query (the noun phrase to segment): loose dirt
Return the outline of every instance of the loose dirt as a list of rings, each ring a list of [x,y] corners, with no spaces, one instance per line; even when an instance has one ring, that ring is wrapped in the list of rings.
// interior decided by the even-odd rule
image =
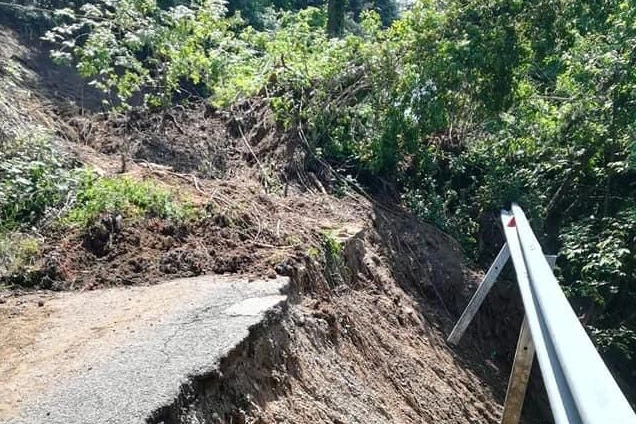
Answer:
[[[330,285],[327,276],[318,274],[311,267],[296,263],[296,278],[302,281],[312,280],[318,291],[305,294],[299,304],[292,306],[289,318],[280,324],[266,329],[225,361],[223,376],[202,381],[189,398],[175,404],[170,412],[163,411],[162,423],[196,423],[204,417],[217,417],[223,422],[294,423],[496,423],[500,416],[500,407],[495,400],[499,395],[479,374],[488,373],[498,379],[502,373],[496,368],[472,369],[466,358],[449,350],[444,341],[445,319],[436,304],[422,297],[407,294],[413,287],[399,285],[392,277],[382,241],[375,229],[367,228],[347,240],[340,276],[343,282],[335,292],[318,289]],[[423,243],[445,238],[440,232],[431,231]],[[422,274],[422,287],[430,285],[432,274]],[[453,284],[447,280],[437,279],[438,284]],[[356,275],[350,272],[357,262]],[[449,253],[438,249],[441,256]]]
[[[319,243],[323,235],[364,217],[364,209],[343,200],[309,194],[304,196],[296,195],[285,198],[272,197],[244,184],[200,182],[198,186],[208,194],[205,217],[192,222],[180,224],[158,219],[149,219],[133,222],[125,222],[122,230],[113,235],[109,243],[80,232],[52,234],[49,238],[41,261],[46,264],[50,287],[58,289],[92,289],[100,287],[136,284],[150,284],[171,278],[193,276],[210,273],[237,273],[261,278],[277,274],[275,268],[288,256],[308,251],[311,246]]]

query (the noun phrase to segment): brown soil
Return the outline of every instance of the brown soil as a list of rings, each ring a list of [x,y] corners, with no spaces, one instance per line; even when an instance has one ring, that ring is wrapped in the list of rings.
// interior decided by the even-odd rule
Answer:
[[[397,208],[382,206],[350,187],[339,197],[327,193],[337,177],[324,166],[312,168],[299,135],[282,132],[274,123],[265,101],[252,99],[228,111],[218,111],[201,102],[153,114],[130,114],[116,118],[86,113],[76,114],[77,109],[56,106],[47,112],[67,150],[105,176],[124,173],[134,178],[150,179],[202,207],[204,218],[183,225],[159,219],[124,220],[123,228],[103,239],[81,231],[66,232],[54,231],[44,234],[46,247],[38,263],[44,275],[40,287],[60,289],[88,289],[127,284],[150,284],[167,279],[211,273],[240,273],[258,277],[282,274],[292,277],[294,303],[287,319],[260,330],[223,364],[224,375],[202,379],[194,394],[188,392],[171,408],[158,412],[157,423],[231,422],[408,423],[495,423],[498,419],[520,315],[514,302],[488,303],[466,336],[463,349],[449,350],[444,341],[480,274],[469,269],[455,240]],[[325,238],[344,242],[342,254],[324,246]],[[44,85],[50,74],[40,67],[34,67]],[[508,296],[505,287],[493,296]]]
[[[281,130],[275,122],[273,114],[264,99],[248,99],[226,111],[218,110],[203,101],[193,101],[187,104],[176,106],[162,112],[145,112],[133,111],[120,116],[90,115],[70,116],[63,130],[66,138],[105,154],[116,155],[126,161],[142,164],[165,166],[174,172],[191,175],[201,178],[252,180],[260,181],[267,192],[290,190],[290,183],[297,182],[303,191],[319,190],[324,193],[323,184],[329,183],[324,168],[308,169],[307,153],[298,134]],[[321,178],[314,176],[316,171]]]
[[[287,257],[305,253],[314,245],[318,244],[322,235],[364,218],[366,209],[350,202],[321,195],[294,195],[282,198],[256,192],[256,187],[222,182],[214,185],[201,182],[198,187],[210,191],[210,200],[205,204],[206,216],[192,223],[179,224],[159,219],[125,222],[122,230],[105,239],[85,232],[57,233],[49,236],[42,260],[51,278],[46,284],[55,289],[75,289],[134,284],[151,284],[167,279],[213,273],[237,273],[260,277],[275,275],[277,266]]]
[[[461,254],[457,249],[448,249],[448,241],[445,235],[421,223],[410,227],[428,253],[421,257],[402,252],[401,258],[408,262],[421,260],[444,261],[457,265],[450,273],[440,273],[431,268],[427,270],[394,268],[390,244],[382,237],[382,231],[368,221],[366,227],[345,241],[342,262],[322,272],[321,267],[309,258],[297,257],[288,260],[284,266],[303,293],[300,302],[291,306],[287,318],[259,329],[224,362],[222,375],[209,376],[183,389],[183,396],[170,407],[157,411],[152,424],[193,423],[202,422],[203,417],[215,417],[211,422],[296,423],[499,423],[505,372],[492,362],[483,360],[483,352],[450,350],[444,340],[454,319],[439,305],[452,299],[444,294],[460,288],[469,276],[462,265]],[[386,219],[409,220],[404,214],[384,212]],[[396,274],[421,277],[417,283],[395,278]],[[433,295],[433,284],[438,285],[440,297]]]
[[[31,286],[34,280],[41,280],[34,288],[56,289],[91,289],[116,285],[149,284],[172,278],[212,273],[239,273],[261,276],[271,275],[282,260],[295,252],[305,252],[320,241],[323,234],[361,219],[370,209],[351,197],[339,198],[327,196],[324,187],[330,182],[323,178],[324,185],[304,164],[306,155],[297,138],[278,130],[266,101],[248,100],[228,111],[218,111],[202,101],[156,113],[134,112],[118,116],[109,116],[81,108],[77,93],[82,93],[83,102],[97,103],[99,95],[87,89],[70,68],[55,67],[45,56],[45,47],[37,43],[29,50],[18,41],[18,34],[0,30],[0,63],[16,68],[7,78],[11,83],[5,103],[0,102],[0,112],[11,119],[12,127],[16,132],[25,125],[56,129],[62,149],[102,175],[124,175],[141,180],[149,180],[175,193],[183,200],[200,206],[204,216],[195,222],[179,223],[156,219],[124,220],[123,228],[116,232],[48,228],[40,231],[45,247],[28,274],[0,276],[0,284]],[[30,122],[22,119],[24,109],[38,109],[38,113]],[[67,82],[63,91],[58,90],[61,79]],[[32,87],[37,87],[36,96],[32,96]]]

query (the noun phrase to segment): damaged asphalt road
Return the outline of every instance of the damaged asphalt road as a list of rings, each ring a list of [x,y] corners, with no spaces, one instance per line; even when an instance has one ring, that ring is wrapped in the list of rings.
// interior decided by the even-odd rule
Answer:
[[[22,344],[14,351],[5,352],[7,361],[0,372],[0,422],[15,424],[90,424],[143,423],[156,411],[174,402],[183,387],[194,377],[208,374],[216,370],[220,360],[248,336],[250,327],[258,324],[284,307],[287,298],[281,292],[289,282],[286,278],[250,282],[229,277],[207,276],[174,281],[154,286],[117,289],[80,293],[65,293],[47,300],[45,307],[34,306],[32,314],[26,313],[12,319],[25,319],[24,323],[15,322],[16,334],[4,331],[2,337],[25,337],[20,331],[32,332],[31,343]]]

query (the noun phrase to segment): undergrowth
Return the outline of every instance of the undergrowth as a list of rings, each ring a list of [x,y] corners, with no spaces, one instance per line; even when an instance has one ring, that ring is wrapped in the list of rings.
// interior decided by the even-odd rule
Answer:
[[[50,136],[46,134],[33,133],[24,135],[19,138],[8,138],[0,141],[0,233],[30,226],[36,225],[44,219],[54,209],[63,203],[71,189],[74,181],[71,170],[73,166],[72,160],[64,155],[52,142]]]
[[[194,207],[176,199],[174,194],[167,190],[156,187],[156,184],[150,181],[137,181],[126,176],[101,178],[89,171],[83,171],[80,176],[75,193],[73,206],[65,215],[60,222],[67,225],[85,228],[89,226],[103,215],[120,215],[126,218],[134,219],[142,217],[155,217],[180,221],[191,219],[197,215]]]
[[[19,138],[6,138],[1,141],[0,158],[0,280],[5,287],[13,285],[26,286],[41,286],[42,280],[50,277],[40,260],[47,238],[43,235],[53,232],[77,231],[79,235],[89,233],[102,223],[104,218],[121,220],[122,225],[130,225],[140,218],[154,217],[181,222],[197,218],[197,210],[184,199],[180,199],[168,190],[157,187],[155,183],[148,181],[139,181],[126,176],[101,177],[91,170],[81,167],[56,144],[49,134],[32,133]]]
[[[41,252],[42,242],[39,238],[33,235],[17,232],[7,232],[5,233],[0,233],[0,277],[9,276],[26,276],[31,274],[38,269],[36,261]],[[23,278],[22,280],[29,280],[29,278]],[[10,278],[3,280],[12,280]]]

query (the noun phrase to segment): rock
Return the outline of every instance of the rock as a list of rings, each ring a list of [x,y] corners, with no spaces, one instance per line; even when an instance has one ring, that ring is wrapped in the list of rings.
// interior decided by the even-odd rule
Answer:
[[[301,311],[294,309],[292,312],[292,318],[294,322],[296,325],[301,327],[305,325],[306,320],[305,315]]]

